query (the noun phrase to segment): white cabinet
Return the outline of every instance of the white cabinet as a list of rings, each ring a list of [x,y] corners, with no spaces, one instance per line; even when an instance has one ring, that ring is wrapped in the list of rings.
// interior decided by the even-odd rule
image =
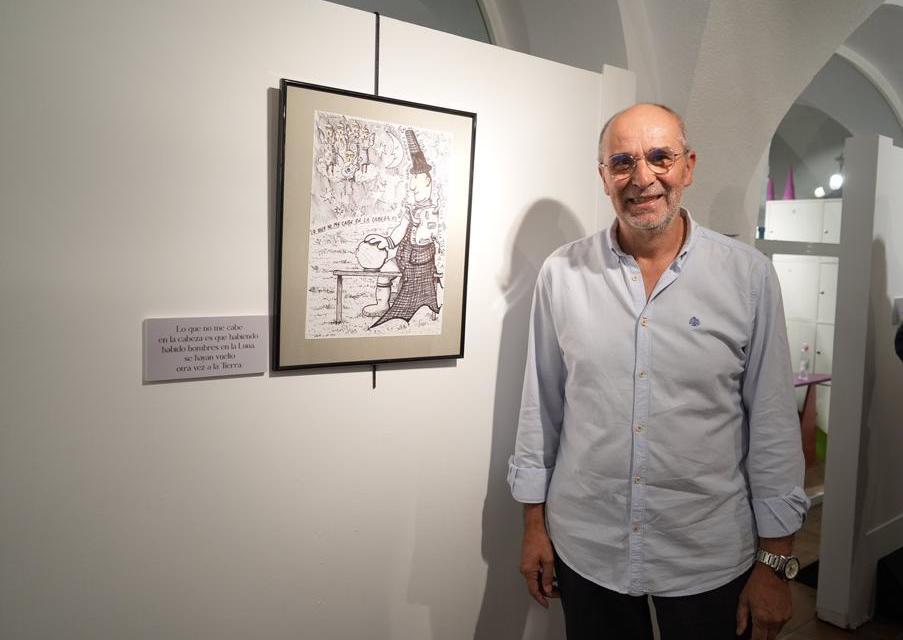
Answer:
[[[824,259],[819,265],[818,287],[817,322],[834,324],[836,301],[836,297],[838,270],[838,265],[836,257],[829,259]]]
[[[833,323],[824,323],[818,322],[816,326],[816,334],[813,369],[814,373],[823,373],[830,374],[832,371],[834,327]],[[816,401],[816,424],[823,432],[828,433],[830,397],[830,386],[820,385],[817,390]]]
[[[824,200],[823,237],[819,242],[830,243],[840,243],[840,231],[842,203],[841,199]]]
[[[773,245],[768,249],[756,242],[758,246],[771,256],[780,284],[783,300],[793,373],[799,372],[802,345],[809,344],[808,356],[810,372],[831,374],[832,368],[835,313],[837,298],[838,257],[802,254],[819,252],[817,245],[839,245],[842,213],[842,199],[808,199],[803,200],[774,200],[766,203],[764,240],[785,243],[800,242],[798,255],[774,253],[775,249],[783,251],[794,250],[791,245]],[[830,387],[821,384],[816,391],[816,423],[824,432],[828,431],[828,410],[830,399]],[[798,387],[797,398],[800,409],[805,397],[805,387]],[[837,255],[837,247],[824,247],[822,251]]]
[[[830,374],[832,370],[834,329],[834,324],[818,323],[815,328],[815,343],[813,370],[816,373],[821,373]]]
[[[802,358],[802,345],[806,344],[810,345],[809,359],[812,366],[814,352],[813,347],[817,338],[817,326],[814,321],[795,319],[787,319],[786,323],[788,339],[792,364],[794,373],[798,372],[801,356]]]
[[[809,366],[813,373],[831,374],[834,338],[834,328],[838,267],[837,257],[820,256],[776,254],[772,258],[780,284],[784,306],[788,339],[794,373],[798,372],[803,344],[809,344]],[[816,423],[824,432],[828,431],[828,407],[830,396],[830,387],[819,386],[816,393]],[[801,409],[806,390],[802,387],[797,390],[798,405]]]
[[[765,239],[772,240],[817,243],[838,243],[840,239],[840,226],[842,203],[841,199],[806,199],[802,200],[774,200],[766,202],[765,229]]]
[[[773,256],[773,262],[780,283],[786,318],[810,321],[815,322],[818,313],[819,291],[818,287],[819,275],[819,258],[814,256],[777,255]],[[801,348],[797,343],[796,348]]]

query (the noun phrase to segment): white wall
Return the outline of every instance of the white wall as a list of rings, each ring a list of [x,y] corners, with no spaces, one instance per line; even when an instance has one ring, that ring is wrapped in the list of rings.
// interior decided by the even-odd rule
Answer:
[[[679,2],[670,2],[666,0],[617,0],[622,15],[628,62],[627,68],[637,74],[637,96],[640,101],[665,103],[686,116],[698,60],[707,23],[711,0],[683,0]],[[696,142],[691,135],[691,144]]]
[[[700,156],[694,185],[686,194],[687,204],[699,222],[752,243],[767,172],[766,159],[771,138],[790,106],[847,37],[881,4],[882,0],[865,0],[853,3],[843,0],[760,0],[752,3],[733,0],[617,0],[620,30],[599,15],[613,16],[615,1],[587,3],[521,3],[514,0],[481,0],[494,41],[504,46],[570,61],[585,60],[588,54],[599,56],[597,66],[581,65],[596,69],[626,58],[628,69],[636,73],[638,99],[669,104],[685,115],[690,141]],[[567,24],[595,25],[599,31],[598,44],[590,47],[582,37],[572,37]],[[544,19],[542,12],[530,13],[537,4],[562,14],[554,20]],[[547,40],[554,40],[556,47],[544,47]]]
[[[372,90],[373,15],[310,0],[267,0],[257,4],[86,2],[75,5],[19,0],[0,7],[0,78],[6,88],[0,106],[0,236],[3,356],[0,367],[0,638],[362,638],[501,639],[561,637],[561,618],[531,605],[516,570],[521,511],[505,489],[505,461],[512,447],[533,278],[550,251],[607,220],[595,171],[595,136],[604,116],[633,99],[631,79],[616,70],[595,74],[385,19],[382,26],[381,93],[478,112],[465,359],[439,365],[381,367],[376,391],[365,368],[142,386],[141,323],[143,317],[258,314],[269,309],[274,227],[276,92],[280,76],[362,91]]]
[[[328,0],[336,3],[370,12],[379,12],[381,15],[485,42],[491,41],[477,0],[458,0],[451,2],[444,0]]]
[[[868,465],[868,501],[865,506],[865,521],[868,531],[881,526],[895,518],[903,518],[903,483],[894,472],[899,466],[899,453],[903,451],[903,431],[900,427],[903,414],[903,365],[894,353],[893,346],[896,327],[892,322],[893,299],[903,297],[903,196],[900,192],[900,178],[903,174],[903,148],[892,145],[890,140],[882,137],[879,148],[874,234],[872,249],[872,284],[870,300],[870,342],[867,354],[867,379],[875,383],[867,404],[869,412]]]
[[[688,193],[688,203],[702,221],[720,231],[739,234],[740,238],[751,242],[759,206],[749,206],[748,189],[760,190],[765,178],[753,180],[758,163],[780,121],[798,95],[846,37],[865,20],[881,0],[853,3],[837,0],[822,2],[810,0],[788,4],[780,0],[738,3],[731,0],[711,0],[707,22],[692,79],[693,85],[686,114],[687,124],[700,158],[695,175],[696,183]]]
[[[799,96],[797,102],[802,105],[813,106],[825,113],[849,130],[854,135],[867,135],[880,134],[891,138],[898,144],[903,144],[903,130],[893,111],[876,87],[849,62],[840,56],[835,54],[829,59]],[[886,12],[888,6],[881,9]]]
[[[497,45],[592,71],[600,71],[605,64],[625,68],[628,64],[621,13],[618,1],[568,0],[566,4],[544,0],[480,0],[493,43]]]
[[[783,119],[772,139],[769,151],[768,170],[773,181],[777,198],[781,198],[786,184],[789,168],[793,167],[796,198],[813,198],[815,187],[822,186],[833,197],[841,197],[842,193],[832,193],[827,179],[840,169],[837,158],[842,156],[844,143],[852,133],[818,108],[802,105],[797,102],[792,105]]]
[[[903,168],[903,149],[893,146],[889,137],[852,137],[845,146],[848,174],[844,196],[831,406],[831,427],[827,457],[817,610],[820,617],[840,626],[858,626],[868,618],[873,601],[877,560],[903,544],[903,484],[899,480],[899,455],[903,448],[903,432],[899,429],[903,406],[903,367],[893,350],[895,328],[891,323],[891,300],[903,296],[903,200],[899,193],[899,177]],[[847,212],[863,212],[851,217]],[[870,289],[861,285],[871,281]]]

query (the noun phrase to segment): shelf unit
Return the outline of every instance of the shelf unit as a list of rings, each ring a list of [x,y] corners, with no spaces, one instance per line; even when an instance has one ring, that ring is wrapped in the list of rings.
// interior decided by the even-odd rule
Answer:
[[[842,201],[838,199],[813,199],[809,200],[775,200],[766,202],[765,239],[756,240],[756,247],[771,258],[778,276],[781,288],[792,364],[796,373],[800,363],[802,344],[809,344],[810,370],[815,373],[831,373],[834,347],[834,325],[837,294],[838,263]],[[817,425],[826,434],[829,429],[830,387],[822,385],[816,397]],[[798,390],[798,403],[802,406],[805,390]]]

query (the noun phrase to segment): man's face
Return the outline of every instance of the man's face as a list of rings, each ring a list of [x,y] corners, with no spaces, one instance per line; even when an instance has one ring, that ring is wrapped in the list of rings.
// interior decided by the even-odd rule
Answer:
[[[431,178],[429,173],[416,173],[411,175],[408,186],[414,200],[418,202],[428,199],[431,194]]]
[[[607,167],[598,167],[603,180],[605,193],[610,197],[619,220],[630,227],[640,230],[663,231],[680,211],[683,189],[692,183],[692,173],[696,158],[695,153],[679,156],[668,172],[660,175],[653,172],[643,158],[651,149],[667,149],[679,153],[684,151],[679,123],[671,114],[657,107],[646,105],[638,105],[618,117],[610,124],[603,141],[603,161],[607,164],[610,157],[616,154],[627,153],[638,159],[634,171],[626,176],[613,175]]]

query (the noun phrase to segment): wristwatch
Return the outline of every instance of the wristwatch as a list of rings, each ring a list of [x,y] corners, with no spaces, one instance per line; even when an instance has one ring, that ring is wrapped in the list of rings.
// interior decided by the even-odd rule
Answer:
[[[794,556],[785,556],[772,553],[760,548],[756,554],[756,560],[772,568],[779,577],[785,580],[791,580],[795,578],[799,572],[800,566],[798,558]]]

